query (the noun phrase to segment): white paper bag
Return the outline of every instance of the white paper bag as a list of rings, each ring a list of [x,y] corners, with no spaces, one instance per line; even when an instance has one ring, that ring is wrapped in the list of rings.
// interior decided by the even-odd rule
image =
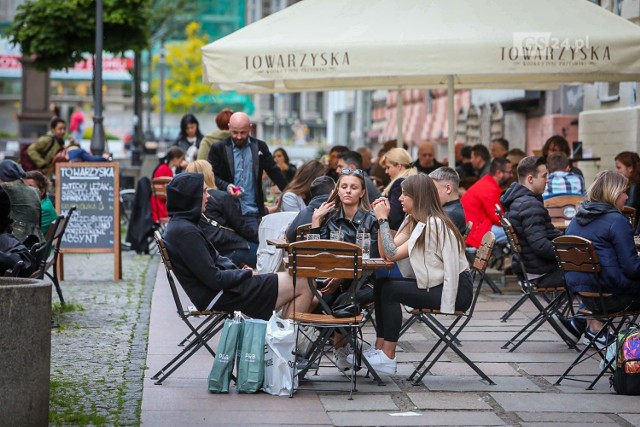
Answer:
[[[285,396],[289,396],[292,388],[292,373],[295,366],[295,355],[296,331],[293,322],[287,319],[282,319],[274,312],[267,324],[265,354],[265,370],[264,375],[263,390],[272,395]],[[297,387],[297,376],[295,379],[295,387]]]

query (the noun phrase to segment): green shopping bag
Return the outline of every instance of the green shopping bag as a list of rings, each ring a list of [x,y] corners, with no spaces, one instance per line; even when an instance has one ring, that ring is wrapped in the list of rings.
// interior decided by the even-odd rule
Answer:
[[[228,393],[230,380],[234,365],[236,353],[238,346],[238,341],[241,337],[242,333],[243,321],[241,316],[237,313],[234,319],[227,319],[224,324],[213,365],[208,378],[208,391],[214,393]]]
[[[267,322],[263,320],[253,319],[247,319],[244,323],[241,343],[239,348],[237,372],[237,390],[241,393],[254,393],[261,389],[263,383],[264,375],[265,336],[266,334]]]

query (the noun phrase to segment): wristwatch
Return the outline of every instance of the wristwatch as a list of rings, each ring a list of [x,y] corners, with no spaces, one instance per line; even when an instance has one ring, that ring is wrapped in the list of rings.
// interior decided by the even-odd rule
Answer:
[[[386,223],[388,222],[388,218],[382,218],[378,219],[378,221],[379,225],[383,225],[381,224]]]

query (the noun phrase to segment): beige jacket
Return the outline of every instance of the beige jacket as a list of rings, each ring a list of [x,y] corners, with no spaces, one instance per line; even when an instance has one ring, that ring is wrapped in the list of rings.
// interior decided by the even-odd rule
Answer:
[[[413,230],[408,242],[409,260],[419,288],[426,289],[443,284],[443,290],[440,311],[446,314],[453,314],[455,310],[455,303],[457,294],[459,274],[469,268],[468,262],[464,253],[458,250],[457,241],[454,234],[447,228],[441,220],[431,217],[428,225],[419,222]],[[425,242],[424,250],[419,250],[414,246],[425,228],[424,242]],[[436,240],[436,229],[438,237]]]

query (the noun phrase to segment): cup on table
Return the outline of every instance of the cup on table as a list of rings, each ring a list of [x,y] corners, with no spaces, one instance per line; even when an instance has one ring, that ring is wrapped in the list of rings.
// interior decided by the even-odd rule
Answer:
[[[339,230],[335,230],[337,231],[331,231],[330,234],[330,240],[335,241],[341,241],[343,240],[343,236],[341,231]]]
[[[356,245],[362,247],[362,259],[365,260],[369,259],[370,255],[370,250],[371,240],[370,233],[357,233],[356,238]]]
[[[307,234],[306,237],[307,240],[320,240],[320,234]]]

